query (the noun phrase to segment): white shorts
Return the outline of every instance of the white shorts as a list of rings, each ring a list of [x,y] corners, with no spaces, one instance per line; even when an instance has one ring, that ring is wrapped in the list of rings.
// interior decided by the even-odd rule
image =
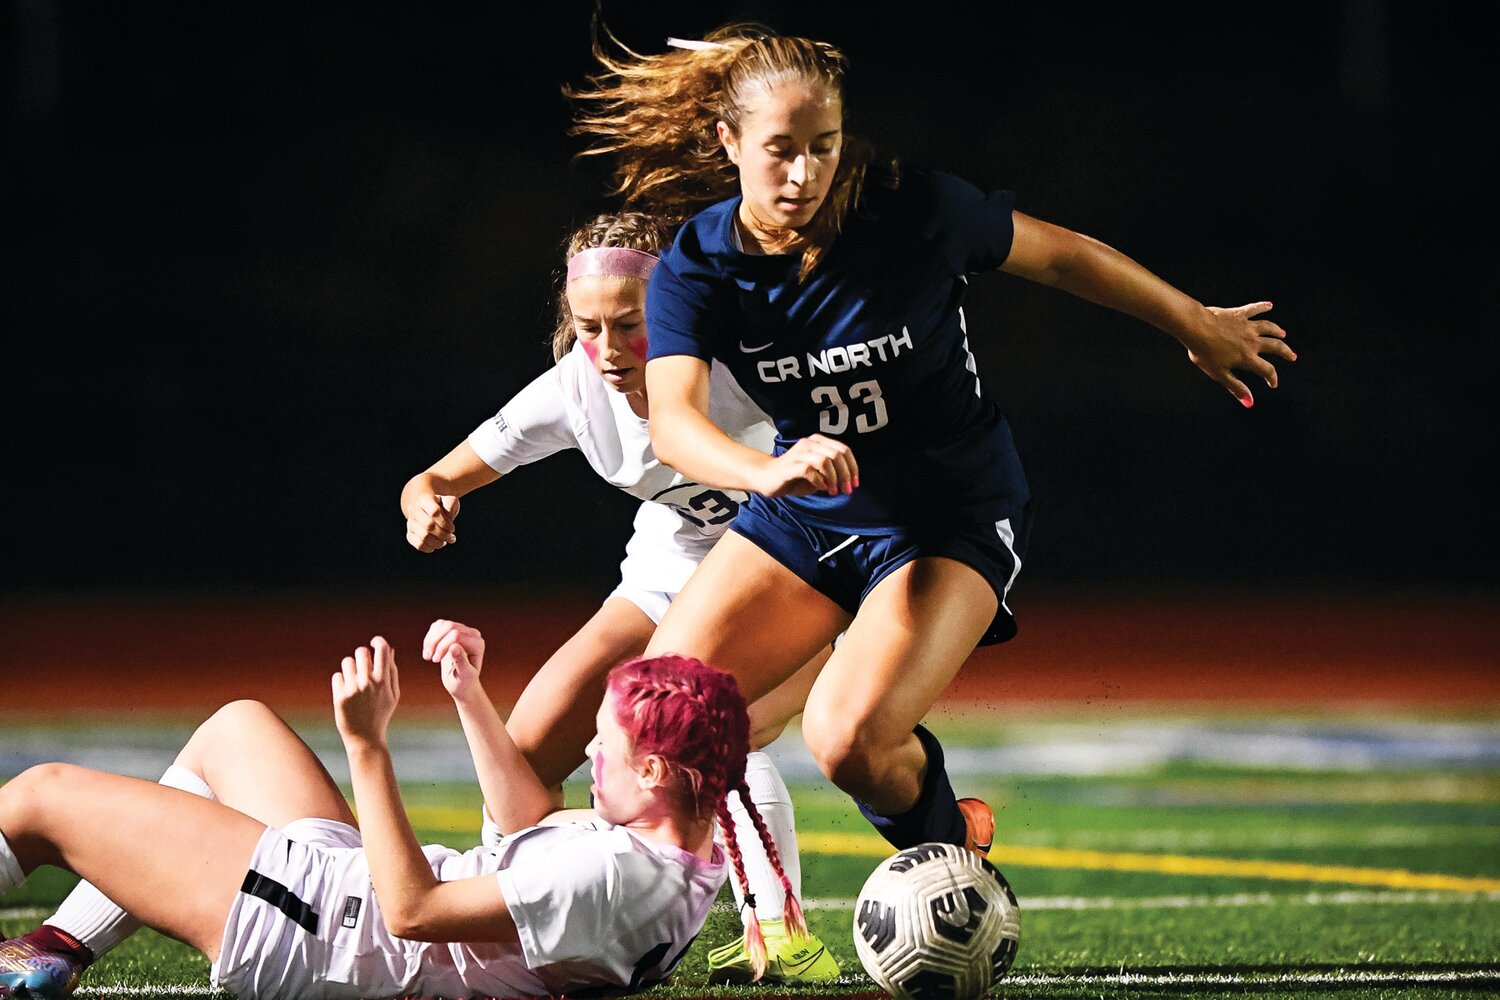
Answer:
[[[654,625],[659,625],[676,594],[672,593],[646,590],[630,587],[623,581],[606,599],[619,598],[632,603],[644,613]]]
[[[667,505],[648,501],[641,504],[634,521],[634,530],[625,547],[625,556],[620,565],[620,580],[615,593],[636,604],[656,623],[672,598],[681,590],[718,537],[702,537],[699,527],[688,524],[677,511]]]
[[[219,955],[211,970],[211,982],[245,1000],[281,998],[350,998],[398,995],[421,961],[418,955],[396,954],[375,945],[368,920],[378,920],[358,830],[345,824],[324,818],[293,821],[283,830],[267,828],[253,853],[244,883],[231,904]]]

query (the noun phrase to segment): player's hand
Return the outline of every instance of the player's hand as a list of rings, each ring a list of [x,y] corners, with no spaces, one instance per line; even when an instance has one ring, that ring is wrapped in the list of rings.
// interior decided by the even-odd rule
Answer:
[[[458,496],[427,496],[419,499],[407,513],[407,527],[406,536],[408,543],[421,552],[431,552],[456,542],[455,520],[459,512],[460,502]]]
[[[851,493],[858,485],[858,466],[850,448],[841,442],[817,433],[798,441],[784,453],[770,460],[758,471],[755,491],[769,497],[796,496],[824,493],[831,496]]]
[[[475,673],[482,669],[486,646],[484,638],[478,629],[450,620],[438,619],[430,626],[423,641],[422,658],[433,663],[440,663],[456,645],[462,648]]]
[[[445,688],[456,701],[460,701],[474,694],[484,692],[479,680],[480,671],[469,658],[463,646],[454,643],[441,659],[441,676]]]
[[[1236,371],[1258,375],[1272,390],[1278,385],[1278,372],[1267,356],[1295,362],[1297,355],[1285,341],[1286,331],[1275,322],[1256,318],[1273,308],[1271,302],[1257,302],[1234,308],[1208,307],[1212,322],[1187,344],[1189,359],[1208,376],[1220,384],[1247,408],[1255,403],[1251,391],[1236,375]]]
[[[331,679],[336,725],[347,747],[357,742],[385,746],[388,724],[399,701],[399,678],[393,650],[382,637],[376,636],[369,646],[361,646],[342,660],[341,670],[333,674]]]

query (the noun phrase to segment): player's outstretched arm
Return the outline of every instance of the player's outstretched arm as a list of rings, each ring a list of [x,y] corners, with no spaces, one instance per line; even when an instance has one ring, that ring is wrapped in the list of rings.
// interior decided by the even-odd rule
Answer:
[[[1062,289],[1086,299],[1132,315],[1174,336],[1186,349],[1192,362],[1247,407],[1253,405],[1253,394],[1235,372],[1247,372],[1260,377],[1272,389],[1278,384],[1277,370],[1267,357],[1295,361],[1296,355],[1285,342],[1285,331],[1274,322],[1258,318],[1272,307],[1270,302],[1257,302],[1234,308],[1206,307],[1114,249],[1087,236],[1014,212],[1014,238],[1010,254],[1002,267],[1004,271]]]
[[[471,754],[488,814],[505,834],[539,823],[553,810],[553,798],[515,744],[479,680],[486,647],[479,630],[451,620],[437,620],[430,627],[423,643],[423,659],[440,664],[443,684],[453,698]]]
[[[377,637],[342,660],[341,669],[332,678],[335,719],[349,759],[354,795],[372,881],[388,931],[400,938],[425,941],[516,940],[516,925],[492,876],[447,882],[438,881],[421,849],[403,807],[388,750],[387,726],[399,700],[399,679],[393,651],[383,638]]]
[[[465,440],[427,470],[411,478],[402,490],[400,504],[406,523],[407,542],[420,552],[431,552],[456,542],[455,522],[459,511],[459,498],[501,477],[484,461]]]
[[[817,492],[848,493],[857,485],[858,467],[851,450],[841,442],[816,434],[799,441],[783,455],[773,457],[733,440],[708,419],[709,365],[698,358],[679,355],[653,359],[647,363],[646,374],[651,413],[649,426],[654,454],[662,462],[705,485],[772,496],[805,495]]]

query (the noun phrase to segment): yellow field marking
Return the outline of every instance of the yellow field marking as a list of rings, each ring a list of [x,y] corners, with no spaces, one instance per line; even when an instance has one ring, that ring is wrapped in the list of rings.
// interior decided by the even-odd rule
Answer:
[[[481,823],[480,808],[477,804],[471,807],[420,805],[407,807],[407,814],[413,826],[421,828],[441,830],[478,836]]]
[[[1164,854],[1130,853],[997,844],[991,854],[1000,864],[1046,868],[1146,872],[1183,875],[1258,878],[1272,880],[1363,885],[1390,888],[1464,892],[1500,892],[1500,878],[1454,876],[1385,869],[1260,860],[1247,860]],[[873,835],[842,833],[800,833],[797,839],[804,854],[840,854],[883,858],[895,852],[888,843]]]
[[[1458,876],[1401,870],[1248,859],[1234,859],[1184,855],[1102,851],[998,844],[991,854],[1005,864],[1040,868],[1145,872],[1179,875],[1235,877],[1300,882],[1350,884],[1396,889],[1482,893],[1500,892],[1500,878]],[[838,854],[884,858],[895,851],[876,835],[828,832],[798,834],[799,845],[805,854]],[[407,810],[414,826],[477,835],[479,824],[478,808],[421,805]]]

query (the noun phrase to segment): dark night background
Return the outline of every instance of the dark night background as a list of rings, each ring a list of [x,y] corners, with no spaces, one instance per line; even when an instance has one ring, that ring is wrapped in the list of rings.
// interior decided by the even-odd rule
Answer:
[[[600,166],[576,161],[561,86],[588,73],[590,2],[278,10],[261,5],[110,6],[18,0],[7,5],[7,213],[3,586],[8,593],[101,589],[383,588],[446,584],[558,586],[599,593],[613,583],[634,503],[595,480],[576,454],[535,465],[464,501],[457,547],[421,557],[406,546],[396,498],[405,480],[444,453],[545,366],[558,243],[572,224],[606,207]],[[775,2],[606,4],[604,17],[626,42],[645,51],[738,18],[840,43],[852,59],[847,125],[892,151],[1019,194],[1021,210],[1108,241],[1210,305],[1270,299],[1301,359],[1247,412],[1189,365],[1174,341],[1132,320],[1003,275],[975,281],[968,319],[982,374],[1006,402],[1037,498],[1038,521],[1025,581],[1050,588],[1309,588],[1492,593],[1496,580],[1490,389],[1499,269],[1493,247],[1495,161],[1484,156],[1500,82],[1490,42],[1437,5],[1402,3],[1122,5],[1112,13],[940,4],[872,18],[879,5]]]

